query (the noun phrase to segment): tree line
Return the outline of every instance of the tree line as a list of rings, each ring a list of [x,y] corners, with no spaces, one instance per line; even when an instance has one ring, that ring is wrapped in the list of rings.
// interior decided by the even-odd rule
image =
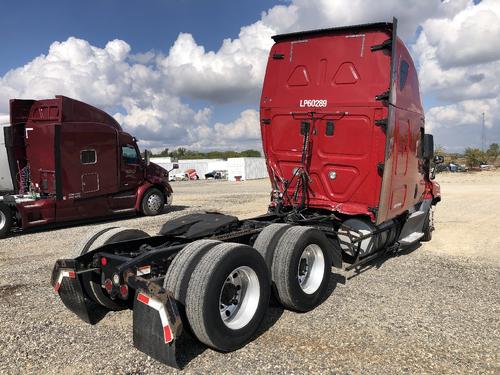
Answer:
[[[477,167],[483,164],[495,164],[500,154],[500,147],[498,143],[492,143],[486,151],[482,151],[481,149],[477,148],[466,148],[463,154],[457,153],[446,153],[444,147],[440,146],[436,146],[435,154],[443,156],[448,159],[452,162],[455,162],[459,159],[464,159],[468,167]]]
[[[175,150],[171,150],[167,148],[160,152],[155,154],[154,152],[152,155],[154,157],[170,157],[174,160],[187,159],[223,159],[239,157],[261,157],[261,152],[259,151],[250,149],[239,152],[237,151],[212,151],[204,152],[192,150],[180,147]]]

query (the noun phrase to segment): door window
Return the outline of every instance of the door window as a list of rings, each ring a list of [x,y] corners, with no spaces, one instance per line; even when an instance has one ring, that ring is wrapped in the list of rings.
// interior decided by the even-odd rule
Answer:
[[[84,164],[95,164],[97,161],[97,155],[95,150],[91,149],[89,150],[82,150],[81,153],[81,163]]]
[[[125,164],[139,164],[139,156],[135,147],[130,145],[126,145],[121,147],[122,153],[122,158]]]
[[[399,78],[399,89],[401,92],[404,88],[407,80],[409,68],[409,65],[407,61],[403,60],[402,60],[400,65]]]

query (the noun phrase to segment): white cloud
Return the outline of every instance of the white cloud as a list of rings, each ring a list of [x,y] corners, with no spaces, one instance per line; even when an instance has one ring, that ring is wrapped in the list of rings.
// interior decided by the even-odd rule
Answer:
[[[413,49],[420,66],[419,75],[423,91],[432,93],[443,99],[454,100],[493,97],[497,96],[499,92],[499,80],[492,77],[497,77],[500,72],[500,0],[485,0],[477,5],[470,4],[451,18],[433,18],[424,22],[422,31]]]
[[[427,129],[432,130],[440,127],[447,128],[454,128],[466,125],[472,125],[478,128],[482,126],[482,113],[489,114],[485,119],[485,127],[492,128],[494,124],[494,119],[499,118],[500,114],[500,100],[496,97],[495,99],[479,100],[465,100],[455,104],[434,107],[429,110],[426,115],[426,125]]]
[[[483,147],[482,113],[485,113],[484,147],[486,148],[493,142],[500,143],[500,124],[497,120],[500,116],[500,98],[495,99],[477,100],[465,100],[454,104],[434,107],[429,110],[426,115],[426,126],[434,135],[436,144],[442,144],[448,152],[459,152],[468,147]]]
[[[455,0],[451,1],[431,0],[408,1],[392,0],[380,0],[375,3],[364,0],[352,0],[348,1],[334,0],[320,0],[316,1],[304,0],[294,0],[286,15],[282,9],[279,13],[272,10],[268,15],[263,17],[264,21],[280,26],[279,31],[283,32],[350,25],[373,22],[392,21],[393,16],[399,19],[398,29],[400,34],[406,39],[410,38],[414,35],[418,25],[431,16],[453,14],[472,2],[471,0]]]
[[[259,115],[258,111],[252,109],[248,109],[241,112],[240,117],[229,123],[217,123],[212,127],[203,125],[196,128],[190,133],[194,141],[192,146],[201,149],[229,149],[242,150],[251,148],[256,149],[261,149],[260,138],[261,140],[260,130]]]
[[[197,126],[208,123],[211,111],[207,108],[196,111],[181,102],[180,98],[165,91],[165,76],[155,68],[140,64],[129,63],[130,47],[125,41],[115,40],[108,42],[104,48],[98,48],[81,39],[70,38],[63,42],[54,42],[50,47],[47,55],[41,55],[22,67],[10,71],[0,79],[0,112],[7,112],[8,98],[49,98],[55,95],[64,95],[84,101],[104,109],[120,107],[125,113],[116,112],[115,117],[124,127],[138,138],[144,140],[143,144],[149,146],[157,144],[175,145],[189,140],[188,126]]]
[[[219,103],[243,102],[249,108],[256,108],[263,78],[272,34],[369,22],[390,21],[394,15],[399,19],[399,32],[408,42],[417,41],[411,47],[418,66],[423,93],[437,98],[438,104],[428,112],[428,123],[435,129],[451,129],[454,124],[472,124],[478,111],[497,114],[500,87],[500,0],[484,0],[475,6],[471,0],[424,0],[409,2],[397,0],[379,0],[375,7],[369,0],[294,0],[285,5],[278,5],[262,13],[261,19],[250,25],[242,27],[237,38],[224,40],[218,50],[208,52],[190,33],[181,33],[166,55],[157,51],[131,53],[131,47],[123,40],[114,40],[99,48],[82,39],[72,38],[51,45],[46,55],[40,55],[24,66],[12,70],[0,78],[0,114],[8,111],[8,98],[45,98],[60,94],[80,99],[112,112],[125,128],[152,147],[172,147],[178,145],[201,148],[243,148],[260,146],[259,137],[258,113],[253,109],[243,111],[236,120],[224,124],[220,123],[212,124],[212,117]],[[190,99],[203,99],[214,105],[195,110],[179,97]]]
[[[432,18],[423,23],[424,34],[429,45],[437,48],[436,56],[441,66],[446,68],[492,62],[500,59],[500,5],[500,0],[484,0],[477,5],[470,5],[458,13],[452,18]]]
[[[455,0],[449,3],[438,0],[421,0],[417,2],[402,2],[398,0],[380,0],[374,8],[367,0],[350,0],[349,2],[337,0],[295,0],[289,5],[278,5],[263,13],[260,20],[248,26],[241,27],[238,39],[225,39],[218,51],[206,51],[203,46],[198,45],[191,34],[181,33],[165,58],[159,59],[159,63],[168,78],[168,83],[175,94],[210,100],[216,103],[247,100],[257,102],[264,74],[269,50],[273,43],[270,37],[274,34],[311,29],[325,28],[371,22],[392,21],[393,15],[399,18],[399,33],[406,38],[412,38],[416,32],[417,26],[431,16],[440,15],[445,16],[454,14],[471,3],[471,0]]]
[[[451,148],[459,150],[469,146],[471,142],[478,146],[481,123],[481,113],[486,113],[486,126],[489,130],[492,141],[500,139],[498,119],[500,114],[500,55],[500,0],[484,0],[476,5],[470,3],[455,13],[433,17],[422,23],[422,31],[412,49],[414,55],[419,65],[419,78],[424,97],[429,94],[439,102],[426,112],[426,122],[429,128],[436,133],[440,143],[449,144]]]
[[[244,100],[249,98],[256,99],[264,74],[267,55],[272,44],[271,35],[275,32],[260,21],[250,26],[241,28],[239,39],[232,40],[228,39],[224,40],[221,47],[217,52],[211,51],[205,51],[204,47],[197,44],[191,34],[181,33],[170,50],[167,57],[158,61],[162,72],[166,75],[169,86],[175,93],[213,101],[218,103]]]

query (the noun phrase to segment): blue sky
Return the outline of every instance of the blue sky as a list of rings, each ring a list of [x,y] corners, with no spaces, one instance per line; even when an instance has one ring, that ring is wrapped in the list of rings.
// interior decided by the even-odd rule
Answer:
[[[184,146],[199,149],[233,149],[260,148],[258,101],[272,35],[285,32],[389,20],[395,15],[399,20],[398,30],[407,43],[418,69],[428,128],[435,134],[436,143],[444,145],[449,151],[460,151],[466,146],[480,146],[481,113],[486,112],[487,143],[500,141],[500,0],[379,0],[374,8],[372,0],[252,0],[161,0],[13,1],[7,0],[0,3],[0,47],[2,51],[0,62],[0,123],[7,118],[9,97],[44,98],[59,94],[74,97],[100,107],[116,117],[125,128],[142,140],[144,146],[155,148]]]
[[[0,24],[2,28],[0,35],[0,44],[4,49],[3,57],[0,61],[0,76],[12,68],[23,65],[42,53],[46,53],[49,45],[56,40],[65,40],[71,36],[82,38],[97,46],[104,46],[109,40],[122,39],[128,42],[132,47],[132,52],[144,52],[150,50],[168,51],[180,32],[189,32],[196,38],[197,42],[212,50],[218,49],[223,39],[237,37],[241,26],[253,23],[260,18],[261,12],[284,1],[254,0],[248,1],[206,0],[88,0],[82,1],[52,0],[43,2],[32,0],[13,1],[5,0],[0,3]]]
[[[55,41],[62,41],[71,36],[84,39],[96,46],[103,47],[109,40],[122,39],[131,45],[133,53],[142,53],[152,50],[166,54],[180,32],[190,32],[199,44],[204,45],[207,50],[217,50],[225,38],[237,38],[241,26],[253,23],[260,18],[261,13],[277,4],[283,4],[287,1],[254,0],[250,1],[204,0],[96,0],[74,1],[54,0],[43,4],[39,1],[31,0],[22,1],[5,1],[0,3],[0,24],[3,30],[0,34],[0,44],[8,51],[0,61],[0,76],[13,68],[24,65],[39,55],[47,53],[48,46]],[[247,106],[237,103],[231,103],[228,105],[220,104],[213,114],[213,121],[230,122]],[[203,100],[198,100],[183,96],[183,100],[197,110],[210,104]],[[123,112],[118,105],[111,108]]]

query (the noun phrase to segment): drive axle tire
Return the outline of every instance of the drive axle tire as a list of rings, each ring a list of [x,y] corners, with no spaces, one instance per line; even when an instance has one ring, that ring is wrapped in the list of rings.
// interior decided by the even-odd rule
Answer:
[[[161,213],[165,204],[165,198],[163,193],[159,189],[155,188],[151,188],[146,191],[143,197],[141,203],[141,211],[144,215],[149,216],[153,216],[157,215]]]
[[[264,317],[269,302],[270,292],[270,280],[267,267],[261,255],[254,249],[245,245],[233,243],[222,243],[212,248],[203,256],[193,272],[190,280],[186,297],[186,313],[193,332],[198,339],[205,344],[217,350],[225,352],[236,350],[249,342],[257,330]]]
[[[177,306],[182,316],[184,322],[186,317],[185,313],[186,296],[192,273],[202,257],[212,248],[222,243],[220,241],[212,240],[199,240],[189,244],[185,247],[175,256],[170,265],[166,274],[163,287],[172,293],[177,303]]]
[[[274,254],[272,270],[272,280],[276,287],[277,297],[284,307],[297,311],[304,312],[315,308],[322,300],[327,290],[331,274],[332,257],[331,252],[332,244],[321,231],[310,227],[294,226],[286,230],[279,240]]]
[[[0,204],[0,238],[4,238],[5,237],[9,234],[13,224],[13,220],[12,213],[10,207],[4,204]]]
[[[101,246],[128,240],[151,237],[146,233],[137,229],[118,227],[100,227],[91,230],[80,244],[75,249],[75,256],[80,256]],[[127,308],[126,301],[120,300],[115,300],[111,299],[102,287],[97,275],[93,273],[88,272],[81,275],[84,289],[93,300],[112,311],[119,311]]]
[[[95,248],[95,246],[92,246],[96,239],[104,233],[108,231],[118,227],[110,226],[107,227],[103,226],[99,226],[89,230],[86,234],[74,248],[73,251],[73,257],[77,257],[86,253],[90,251],[90,247]]]
[[[423,227],[423,231],[424,235],[421,239],[421,242],[428,242],[432,240],[432,231],[434,230],[433,225],[433,213],[432,208],[431,206],[427,215],[425,223]]]
[[[288,224],[284,224],[276,223],[268,226],[263,229],[259,234],[257,238],[254,243],[253,247],[261,254],[265,261],[271,274],[272,270],[272,266],[273,258],[276,246],[279,240],[286,230],[292,226]]]

